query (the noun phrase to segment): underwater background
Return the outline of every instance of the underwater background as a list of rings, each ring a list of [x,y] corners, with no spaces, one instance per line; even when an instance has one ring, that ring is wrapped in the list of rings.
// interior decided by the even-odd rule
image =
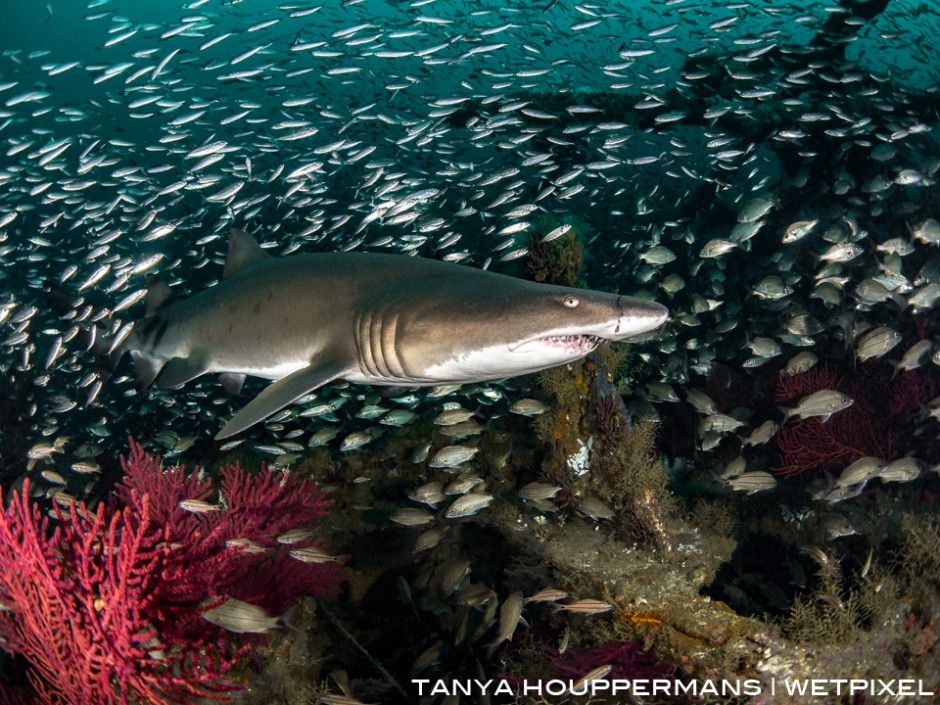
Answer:
[[[936,702],[940,668],[940,369],[939,6],[906,0],[839,2],[388,2],[50,2],[5,0],[0,18],[0,470],[5,508],[0,527],[0,698],[11,703],[196,702],[212,697],[264,703],[644,702]],[[273,255],[360,250],[429,257],[540,281],[632,295],[666,304],[672,316],[663,328],[629,344],[605,345],[582,362],[505,382],[380,393],[347,383],[324,388],[227,443],[212,436],[267,383],[251,378],[235,397],[207,377],[175,389],[136,389],[130,360],[109,369],[100,342],[128,335],[157,279],[182,299],[219,282],[230,228],[244,228]],[[895,688],[799,695],[785,691],[797,679],[893,679]],[[581,691],[602,682],[656,680],[674,684],[657,694]],[[901,697],[896,680],[911,679],[920,693]],[[567,682],[560,692],[524,684]]]

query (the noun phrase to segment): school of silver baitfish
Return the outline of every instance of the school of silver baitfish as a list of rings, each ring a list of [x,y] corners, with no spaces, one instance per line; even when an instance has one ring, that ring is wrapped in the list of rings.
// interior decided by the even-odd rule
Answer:
[[[704,416],[715,411],[695,394],[716,361],[748,368],[788,354],[792,371],[835,353],[866,359],[892,354],[904,369],[940,361],[936,340],[909,341],[914,318],[932,309],[940,296],[935,176],[939,166],[930,100],[904,86],[916,68],[871,62],[871,53],[902,43],[929,52],[912,20],[937,21],[930,9],[895,3],[869,22],[846,13],[837,35],[824,40],[812,34],[838,12],[796,8],[758,10],[743,2],[719,10],[680,2],[651,3],[647,15],[623,7],[586,4],[464,10],[450,2],[415,2],[399,8],[352,2],[334,6],[294,3],[248,10],[238,3],[187,2],[174,18],[153,24],[128,18],[112,3],[90,2],[82,20],[94,42],[91,60],[64,61],[55,48],[5,51],[2,69],[4,165],[0,201],[4,270],[2,363],[20,405],[17,431],[32,440],[30,458],[62,449],[81,464],[119,427],[130,394],[125,376],[103,382],[89,361],[81,328],[95,323],[116,334],[138,317],[150,273],[197,291],[218,275],[224,233],[232,223],[249,227],[275,252],[357,250],[415,253],[495,269],[523,257],[542,216],[586,218],[594,235],[586,244],[595,283],[664,299],[674,312],[671,329],[643,351],[633,409],[641,417],[693,390],[690,400]],[[340,433],[347,451],[412,418],[418,397],[404,396],[391,406],[354,404],[351,415],[379,423],[344,435],[343,396],[299,406],[273,420],[256,448],[277,458]],[[178,393],[133,396],[143,408],[204,423],[226,413],[226,400],[207,384]],[[48,285],[82,297],[70,320],[60,321],[44,300]],[[63,80],[88,84],[89,100],[73,105],[56,101]],[[170,429],[159,437],[170,452],[184,452],[193,434]],[[701,433],[707,448],[738,424],[718,421]]]
[[[689,461],[703,467],[720,459],[713,482],[746,493],[770,490],[780,481],[757,452],[788,418],[832,417],[854,403],[843,391],[818,390],[772,418],[720,407],[704,391],[718,364],[746,378],[768,368],[796,374],[829,359],[846,368],[883,357],[901,371],[940,365],[940,157],[937,128],[940,9],[926,3],[874,2],[870,13],[841,4],[648,2],[468,4],[451,0],[264,4],[193,0],[150,20],[142,7],[92,0],[78,13],[50,4],[36,18],[30,47],[6,50],[0,58],[0,364],[6,384],[2,428],[6,482],[28,469],[50,493],[79,493],[102,457],[120,450],[130,432],[177,457],[206,442],[238,405],[213,382],[192,383],[177,391],[135,391],[127,368],[108,378],[89,351],[89,329],[121,339],[141,316],[151,274],[186,296],[219,281],[228,229],[243,227],[274,254],[353,250],[412,254],[514,273],[533,247],[578,229],[587,257],[587,284],[664,302],[673,314],[665,329],[635,347],[627,374],[634,393],[624,399],[634,419],[669,417],[677,404],[692,405]],[[385,396],[342,384],[288,408],[220,449],[249,448],[271,461],[288,466],[317,445],[349,454],[423,417],[456,443],[419,446],[414,459],[445,470],[471,466],[489,421],[509,413],[536,416],[546,409],[519,381]],[[905,460],[866,458],[826,484],[818,496],[835,504],[875,479],[909,482],[938,469],[913,451]],[[456,496],[443,515],[447,520],[485,511],[497,489],[468,474],[457,489],[434,481],[413,491],[413,501],[433,507]],[[923,404],[914,435],[928,447],[940,430],[939,396]],[[411,526],[434,523],[432,511],[404,505],[390,519]],[[44,44],[44,28],[69,21],[72,50]],[[503,607],[496,645],[512,636],[522,602]],[[534,502],[551,502],[557,486],[524,487]],[[446,529],[436,528],[423,540],[431,546]]]

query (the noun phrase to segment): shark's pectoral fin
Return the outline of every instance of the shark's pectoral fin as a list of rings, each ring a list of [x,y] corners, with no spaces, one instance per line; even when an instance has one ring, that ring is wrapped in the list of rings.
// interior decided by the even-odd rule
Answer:
[[[204,354],[193,354],[187,357],[176,357],[168,361],[160,372],[156,380],[158,386],[164,388],[178,388],[190,381],[206,373],[209,368],[209,356]]]
[[[347,367],[324,359],[319,359],[315,362],[273,383],[233,416],[214,438],[220,440],[234,435],[261,421],[319,387],[336,379],[347,371]]]
[[[230,373],[226,372],[219,375],[219,380],[224,390],[230,395],[234,396],[239,394],[246,378],[246,374],[234,373]]]

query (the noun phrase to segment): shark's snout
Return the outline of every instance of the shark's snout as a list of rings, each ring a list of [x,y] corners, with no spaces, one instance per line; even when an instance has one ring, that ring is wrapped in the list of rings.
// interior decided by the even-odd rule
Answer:
[[[664,324],[668,319],[670,314],[666,306],[653,302],[648,303],[649,309],[645,317],[648,322],[649,327],[648,330],[654,330]]]
[[[625,296],[620,296],[617,303],[620,310],[620,321],[618,333],[619,338],[631,337],[655,330],[665,323],[669,317],[669,310],[660,304],[653,302]]]

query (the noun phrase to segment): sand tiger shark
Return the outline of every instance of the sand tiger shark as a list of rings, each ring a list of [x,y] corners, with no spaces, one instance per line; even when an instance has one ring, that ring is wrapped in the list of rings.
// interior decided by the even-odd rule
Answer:
[[[342,253],[271,256],[245,231],[231,230],[222,281],[206,290],[177,302],[163,301],[164,295],[150,292],[147,313],[115,351],[117,357],[128,351],[135,363],[138,386],[177,388],[204,374],[219,373],[226,389],[237,394],[246,375],[275,380],[230,419],[214,437],[222,440],[251,427],[324,385],[339,380],[370,385],[412,387],[502,379],[539,371],[586,357],[603,340],[623,341],[659,327],[669,316],[665,306],[630,296],[537,283],[462,265],[405,255]]]

